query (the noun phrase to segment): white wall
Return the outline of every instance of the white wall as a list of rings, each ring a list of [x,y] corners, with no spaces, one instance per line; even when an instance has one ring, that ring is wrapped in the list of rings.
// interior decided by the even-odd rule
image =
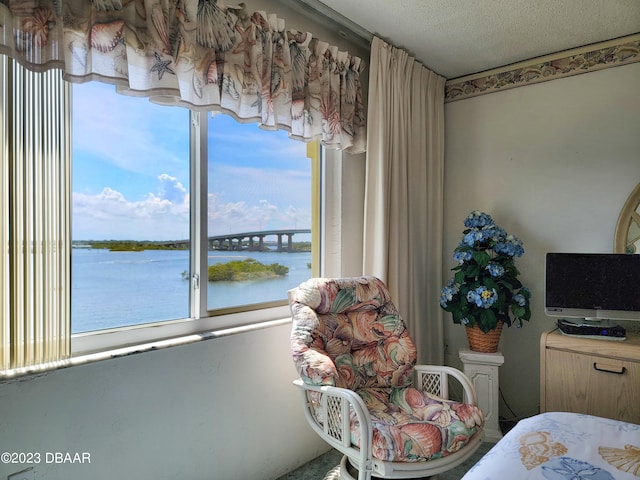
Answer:
[[[554,321],[543,313],[544,276],[545,253],[551,251],[612,252],[614,231],[618,215],[629,194],[640,180],[640,97],[638,93],[640,63],[636,63],[486,95],[447,104],[445,108],[445,194],[444,283],[449,278],[450,268],[455,265],[450,255],[460,240],[465,216],[475,208],[491,213],[497,223],[523,240],[526,254],[515,262],[522,274],[521,281],[532,290],[532,321],[521,329],[504,329],[500,347],[506,359],[500,370],[500,385],[508,403],[519,417],[537,413],[539,406],[539,339],[542,332],[553,327]],[[463,326],[454,325],[447,313],[446,320],[447,363],[459,366],[458,349],[467,345]],[[501,404],[501,416],[510,417],[511,413]]]
[[[289,352],[289,325],[277,327],[57,371],[0,385],[0,451],[37,452],[42,453],[42,462],[34,466],[37,479],[95,480],[132,479],[183,479],[264,480],[276,478],[328,449],[326,445],[312,432],[303,419],[301,402],[296,389],[291,382],[296,376]],[[58,465],[46,462],[46,452],[89,452],[91,464]],[[0,479],[26,467],[0,463]]]

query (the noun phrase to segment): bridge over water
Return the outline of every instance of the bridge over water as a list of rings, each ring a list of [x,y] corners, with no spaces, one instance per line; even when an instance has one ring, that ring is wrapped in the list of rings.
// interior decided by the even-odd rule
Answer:
[[[293,249],[293,236],[296,234],[307,234],[311,233],[311,229],[281,229],[277,230],[271,230],[248,232],[237,233],[213,236],[208,237],[208,249],[223,250],[240,250],[259,251],[264,250],[265,238],[271,236],[277,237],[277,251],[281,252],[285,251],[290,253]],[[169,248],[183,248],[188,246],[189,240],[182,240],[162,243]],[[282,240],[286,237],[286,245]]]

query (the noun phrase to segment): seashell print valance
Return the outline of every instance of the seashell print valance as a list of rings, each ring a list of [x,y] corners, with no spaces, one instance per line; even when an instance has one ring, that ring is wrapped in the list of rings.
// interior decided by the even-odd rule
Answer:
[[[0,0],[0,52],[10,56],[32,70],[63,69],[65,79],[74,82],[97,80],[116,84],[120,90],[130,94],[148,96],[158,102],[182,105],[197,110],[227,112],[244,122],[257,122],[265,128],[289,130],[292,137],[306,141],[319,140],[326,146],[355,153],[365,151],[365,115],[359,75],[364,66],[360,59],[319,40],[309,33],[285,29],[284,20],[260,11],[250,12],[242,3],[237,7],[229,7],[216,0]]]

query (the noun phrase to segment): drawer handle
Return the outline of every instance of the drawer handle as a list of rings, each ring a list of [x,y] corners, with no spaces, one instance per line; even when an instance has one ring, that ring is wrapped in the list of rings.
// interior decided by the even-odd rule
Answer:
[[[625,373],[626,369],[623,365],[619,367],[610,365],[603,364],[599,364],[595,362],[594,361],[593,367],[595,370],[603,372],[612,373],[616,374],[621,375]]]

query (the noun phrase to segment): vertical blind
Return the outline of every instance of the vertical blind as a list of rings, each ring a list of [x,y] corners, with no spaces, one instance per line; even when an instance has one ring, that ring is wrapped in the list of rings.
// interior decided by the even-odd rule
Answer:
[[[60,70],[51,70],[41,73],[29,71],[8,57],[0,56],[0,127],[4,140],[1,153],[0,180],[0,238],[2,245],[0,260],[0,276],[2,283],[0,294],[0,370],[11,370],[49,364],[67,358],[70,353],[70,165],[71,158],[69,112],[70,86],[63,81]]]

